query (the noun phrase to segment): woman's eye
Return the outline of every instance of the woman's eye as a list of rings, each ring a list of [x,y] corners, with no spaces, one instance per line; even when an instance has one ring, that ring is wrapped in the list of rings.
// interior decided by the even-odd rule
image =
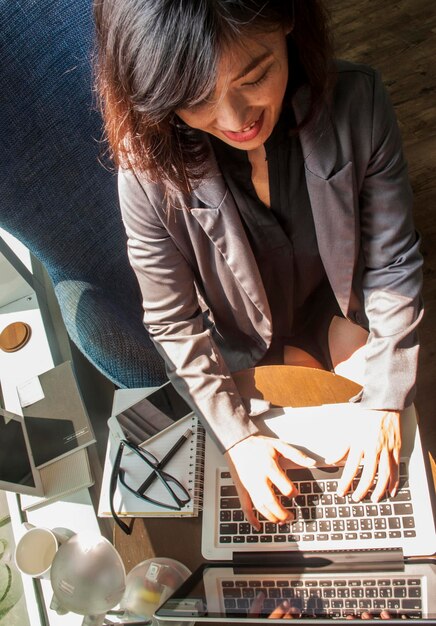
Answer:
[[[245,86],[250,86],[255,87],[261,84],[266,80],[269,75],[271,68],[272,67],[268,67],[265,71],[259,78],[254,81],[244,83]]]

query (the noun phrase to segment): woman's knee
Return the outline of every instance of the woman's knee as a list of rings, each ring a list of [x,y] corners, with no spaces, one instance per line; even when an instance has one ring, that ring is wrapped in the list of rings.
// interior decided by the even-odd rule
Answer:
[[[284,364],[289,365],[301,366],[314,368],[319,369],[325,369],[321,363],[314,357],[304,350],[300,348],[292,346],[284,346]]]
[[[328,339],[330,354],[334,371],[338,374],[343,376],[360,384],[363,384],[366,358],[366,345],[368,337],[368,331],[344,318],[335,316],[332,320],[329,328]]]

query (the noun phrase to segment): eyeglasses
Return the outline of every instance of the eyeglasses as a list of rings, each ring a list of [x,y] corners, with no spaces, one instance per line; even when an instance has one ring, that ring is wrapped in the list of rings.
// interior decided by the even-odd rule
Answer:
[[[114,498],[118,479],[125,488],[137,497],[162,508],[178,511],[191,500],[191,496],[184,486],[175,478],[160,468],[160,463],[154,455],[145,449],[125,440],[121,440],[112,470],[110,485],[110,508],[114,520],[125,533],[130,535],[132,533],[134,518],[128,525],[120,519],[115,511],[114,504]],[[122,457],[125,448],[136,454],[152,471],[144,481],[140,485],[135,485],[135,478],[127,474],[121,466]],[[161,484],[165,487],[167,499],[161,501],[143,494],[151,486],[156,479],[160,480]]]

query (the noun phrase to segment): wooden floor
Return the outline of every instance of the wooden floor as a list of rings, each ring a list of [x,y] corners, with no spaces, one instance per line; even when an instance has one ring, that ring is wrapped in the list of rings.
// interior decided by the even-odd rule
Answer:
[[[420,364],[416,405],[419,412],[424,436],[428,447],[436,459],[436,4],[428,0],[403,0],[387,2],[383,0],[326,0],[332,18],[337,57],[369,64],[381,71],[385,83],[391,95],[397,114],[402,132],[406,156],[408,161],[411,181],[415,196],[415,223],[423,238],[422,251],[425,259],[424,280],[424,298],[426,313],[420,332],[421,341]]]

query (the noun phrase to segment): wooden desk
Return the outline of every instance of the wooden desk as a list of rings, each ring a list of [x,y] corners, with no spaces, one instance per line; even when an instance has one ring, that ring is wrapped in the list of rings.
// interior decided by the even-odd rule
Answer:
[[[360,387],[354,382],[326,371],[301,367],[287,366],[265,366],[243,371],[234,375],[234,379],[242,396],[246,397],[267,399],[273,404],[280,406],[312,406],[329,403],[345,402],[359,391]],[[132,535],[127,536],[115,525],[114,544],[121,555],[127,571],[143,560],[155,556],[171,557],[182,562],[193,572],[202,561],[201,550],[201,517],[186,519],[136,519]],[[436,484],[436,468],[433,462],[432,467],[433,476]]]

